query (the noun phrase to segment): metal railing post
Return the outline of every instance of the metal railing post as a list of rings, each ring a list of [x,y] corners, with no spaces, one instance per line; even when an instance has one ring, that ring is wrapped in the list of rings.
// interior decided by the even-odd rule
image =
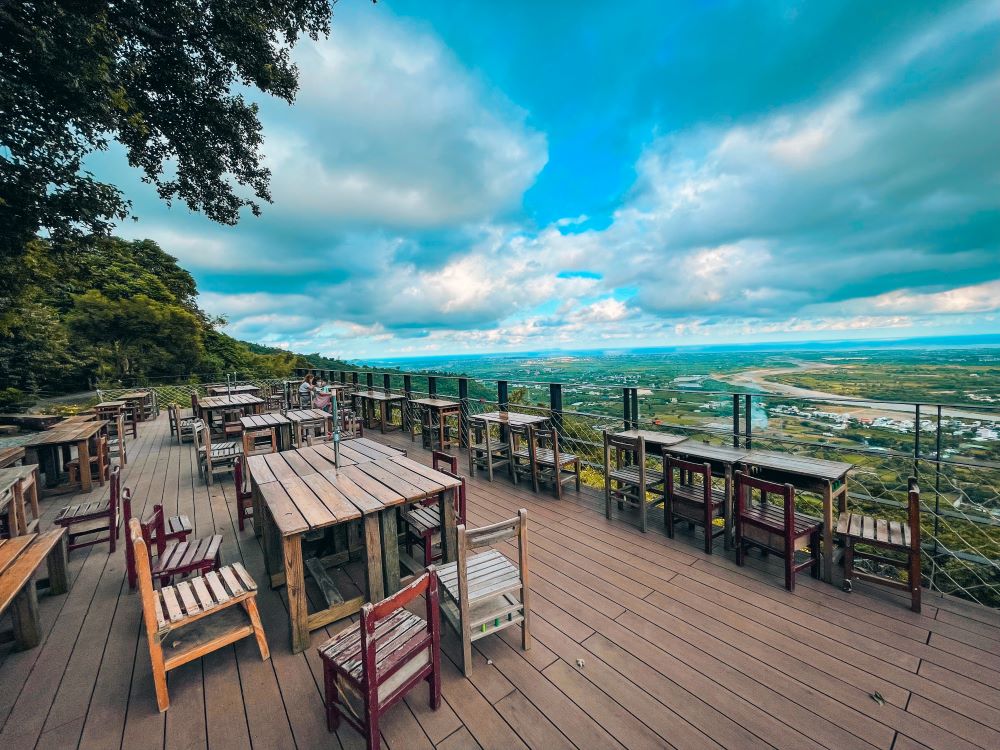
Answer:
[[[460,405],[459,420],[459,443],[461,447],[468,448],[469,399],[468,390],[469,383],[468,378],[458,378],[458,393]]]
[[[498,380],[497,383],[498,407],[500,411],[507,411],[509,407],[508,381],[504,380]]]
[[[745,410],[744,421],[745,427],[744,436],[745,448],[750,451],[751,447],[752,423],[752,394],[745,394]]]
[[[549,387],[550,393],[550,414],[553,427],[561,436],[563,431],[563,410],[562,385],[557,383],[551,383]]]
[[[430,398],[436,397],[437,393],[437,378],[433,376],[428,376],[427,380],[428,382],[428,394]]]
[[[740,429],[740,397],[738,393],[733,393],[733,416],[732,418],[733,448],[739,448]]]

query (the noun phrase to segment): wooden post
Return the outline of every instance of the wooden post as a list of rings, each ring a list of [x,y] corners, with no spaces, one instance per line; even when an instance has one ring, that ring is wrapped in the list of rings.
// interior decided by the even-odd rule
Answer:
[[[561,434],[563,427],[563,411],[562,388],[561,384],[555,383],[550,383],[550,415],[553,429]],[[558,466],[557,468],[557,484],[558,482]]]
[[[374,387],[374,373],[370,371],[366,373],[366,380],[368,388],[371,391]]]
[[[638,388],[632,388],[631,403],[631,424],[633,429],[637,429],[639,425]]]
[[[406,401],[403,407],[403,429],[409,432],[411,436],[411,441],[414,437],[414,431],[412,423],[413,419],[411,412],[411,407],[410,403],[413,397],[412,388],[412,376],[406,373],[403,377],[403,390]]]
[[[383,376],[383,388],[385,393],[389,394],[391,390],[391,376],[386,372]]]
[[[630,402],[631,400],[631,389],[626,386],[623,390],[623,429],[627,431],[627,430],[631,429],[631,415],[632,411]]]
[[[500,380],[497,383],[498,407],[500,411],[507,411],[509,406],[508,381]]]
[[[359,383],[359,375],[358,371],[352,371],[351,376],[352,384],[356,387]]]
[[[433,376],[428,376],[427,380],[428,382],[428,394],[430,398],[436,397],[437,393],[437,378]]]
[[[461,447],[468,448],[468,415],[469,411],[468,394],[468,378],[458,378],[458,392],[460,405],[459,420],[459,443]]]
[[[339,371],[339,379],[342,384],[346,384],[347,380],[347,372],[345,371]]]

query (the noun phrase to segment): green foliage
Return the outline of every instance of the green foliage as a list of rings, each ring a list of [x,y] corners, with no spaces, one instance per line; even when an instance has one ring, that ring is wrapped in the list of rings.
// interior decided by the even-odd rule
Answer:
[[[214,329],[219,321],[210,319],[195,303],[197,291],[194,279],[152,240],[128,241],[115,237],[89,237],[73,242],[70,248],[35,239],[25,249],[26,264],[30,268],[32,283],[23,288],[16,305],[0,318],[0,408],[19,408],[39,393],[62,393],[85,389],[97,382],[131,384],[186,380],[195,372],[214,380],[231,371],[276,378],[289,375],[301,360],[298,355],[278,350],[262,353]]]

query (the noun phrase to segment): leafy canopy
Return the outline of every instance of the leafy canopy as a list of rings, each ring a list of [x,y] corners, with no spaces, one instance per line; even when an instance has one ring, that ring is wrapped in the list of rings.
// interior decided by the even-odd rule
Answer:
[[[330,32],[331,2],[325,0],[81,0],[77,2],[0,0],[0,259],[23,255],[25,244],[41,229],[57,242],[88,232],[106,233],[115,221],[128,217],[130,205],[121,192],[83,169],[85,156],[117,139],[124,147],[131,165],[140,169],[165,201],[178,199],[220,223],[235,224],[243,206],[258,214],[262,201],[269,201],[269,171],[261,163],[261,127],[256,106],[241,93],[250,87],[291,102],[297,90],[297,70],[290,58],[290,49],[304,34],[315,39]]]

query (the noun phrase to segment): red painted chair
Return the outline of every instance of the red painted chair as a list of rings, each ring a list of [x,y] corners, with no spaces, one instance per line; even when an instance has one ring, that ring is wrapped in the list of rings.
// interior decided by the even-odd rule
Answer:
[[[433,567],[402,590],[376,604],[366,603],[361,610],[360,623],[350,626],[318,648],[324,667],[325,704],[329,732],[337,731],[341,718],[365,737],[367,750],[378,750],[380,743],[379,727],[382,715],[422,681],[429,683],[430,705],[433,711],[440,707],[441,695],[440,664],[440,634],[438,582],[435,572]],[[426,620],[404,608],[421,594],[425,596]]]
[[[181,514],[164,519],[165,542],[184,542],[193,530],[192,524],[186,515]],[[134,590],[136,586],[136,568],[132,544],[126,544],[125,550],[127,575],[130,589]],[[122,511],[126,526],[132,517],[132,494],[130,489],[126,487],[121,493],[122,503]]]
[[[164,513],[161,505],[154,505],[151,518],[145,523],[140,522],[140,526],[145,543],[151,555],[154,546],[156,550],[156,558],[150,560],[150,569],[154,583],[158,580],[168,584],[173,576],[194,573],[204,574],[221,568],[220,550],[222,539],[220,535],[191,540],[175,541],[168,544]],[[136,564],[133,554],[127,556],[127,567],[130,587],[134,589],[136,578]]]
[[[109,498],[66,506],[61,509],[53,521],[55,525],[65,528],[67,532],[68,550],[108,542],[111,554],[115,551],[119,532],[120,466],[113,466],[109,475],[110,487]],[[75,541],[83,537],[93,537],[81,542]],[[101,536],[102,532],[108,532],[107,536]]]
[[[794,592],[796,572],[810,566],[813,577],[818,577],[820,561],[819,551],[820,537],[823,525],[821,520],[797,513],[795,509],[795,488],[790,484],[780,484],[751,477],[739,471],[735,473],[736,513],[736,544],[737,564],[743,566],[746,546],[753,545],[783,557],[785,565],[785,588]],[[800,563],[795,563],[795,553],[809,546],[810,558]],[[768,502],[767,497],[772,494],[780,496],[783,502],[780,506]],[[760,492],[760,503],[751,503],[749,497],[753,489]]]
[[[236,458],[234,465],[234,477],[236,492],[236,500],[239,530],[243,531],[245,527],[245,519],[249,517],[252,521],[254,517],[252,501],[252,494],[243,472],[243,466],[244,458],[241,456]]]
[[[402,514],[407,524],[407,553],[412,556],[412,548],[415,541],[421,543],[424,551],[424,565],[427,566],[441,557],[440,552],[435,553],[433,549],[434,536],[440,533],[442,524],[437,497],[432,497]],[[457,526],[466,524],[466,489],[465,478],[459,476],[457,471],[458,461],[457,457],[435,450],[432,454],[432,465],[434,469],[460,480],[461,484],[454,495]]]

